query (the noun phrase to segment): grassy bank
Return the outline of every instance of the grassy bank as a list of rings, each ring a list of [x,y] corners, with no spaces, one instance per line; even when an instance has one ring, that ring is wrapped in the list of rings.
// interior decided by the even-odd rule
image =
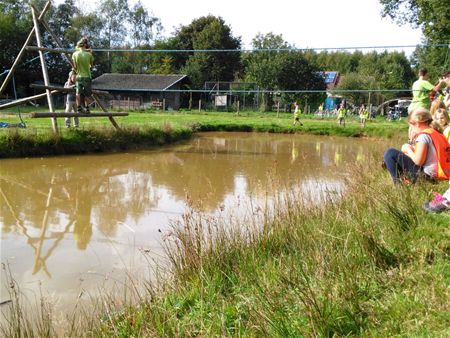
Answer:
[[[276,202],[273,218],[255,211],[253,219],[236,227],[193,211],[185,215],[183,227],[176,229],[167,247],[173,266],[173,281],[165,284],[164,291],[153,293],[137,307],[122,308],[112,319],[93,331],[94,335],[109,336],[191,336],[296,337],[309,336],[332,337],[355,336],[378,337],[441,337],[450,335],[450,248],[449,215],[427,215],[419,208],[423,201],[430,198],[430,190],[443,190],[447,185],[434,186],[424,183],[411,187],[399,187],[395,189],[385,173],[369,176],[360,173],[370,172],[356,167],[348,193],[340,200],[312,205],[301,196],[289,191]],[[255,224],[260,224],[259,231],[255,231]]]
[[[407,125],[405,121],[386,122],[382,117],[369,121],[365,128],[361,128],[357,117],[348,117],[345,128],[337,125],[335,118],[322,118],[312,115],[302,115],[303,126],[293,126],[292,114],[286,113],[272,113],[244,112],[239,114],[223,112],[131,112],[129,116],[116,118],[123,131],[115,131],[107,118],[95,118],[81,119],[79,130],[64,129],[64,119],[58,119],[60,133],[56,136],[52,131],[50,119],[32,119],[24,112],[23,119],[28,128],[24,129],[0,129],[0,157],[42,156],[49,155],[113,151],[133,149],[162,144],[186,138],[193,132],[200,131],[239,131],[252,132],[295,133],[336,136],[359,137],[376,137],[391,138],[397,135],[406,135]],[[19,122],[17,115],[3,113],[2,120],[10,123]]]
[[[70,130],[62,134],[55,134],[51,132],[43,133],[36,133],[29,130],[9,130],[0,134],[0,158],[65,155],[70,154],[79,154],[122,151],[149,148],[172,143],[188,139],[192,136],[192,129],[172,129],[169,125],[162,128],[153,128],[149,127],[137,128],[127,127],[120,130],[108,129],[104,127],[99,128],[81,129]]]
[[[230,336],[255,337],[299,337],[308,336],[331,337],[357,336],[370,337],[443,337],[450,336],[450,234],[448,214],[431,215],[422,212],[421,203],[430,199],[431,191],[443,191],[448,185],[444,183],[438,185],[422,182],[414,186],[394,188],[387,174],[370,161],[355,167],[349,179],[347,192],[340,199],[305,200],[305,196],[290,189],[276,199],[272,214],[255,208],[251,218],[238,224],[204,215],[193,208],[184,215],[183,220],[166,240],[167,252],[171,265],[171,278],[166,278],[155,285],[148,285],[147,294],[141,295],[139,304],[125,305],[115,300],[97,303],[102,315],[77,319],[64,336],[162,337],[207,337]],[[7,336],[17,336],[18,330],[33,333],[29,336],[54,336],[51,319],[45,307],[34,329],[24,330],[31,325],[17,315],[11,319],[11,324],[3,333]],[[271,191],[281,191],[285,188],[274,182]]]

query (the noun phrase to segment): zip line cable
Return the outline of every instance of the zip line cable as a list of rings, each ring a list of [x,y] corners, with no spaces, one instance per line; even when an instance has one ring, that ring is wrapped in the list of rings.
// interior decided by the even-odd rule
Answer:
[[[36,57],[21,64],[21,65],[25,65],[31,63],[40,58],[40,56],[38,56]],[[10,69],[6,69],[3,73],[0,74],[0,78],[1,77],[9,73]],[[51,52],[45,52],[44,55],[46,56]]]
[[[450,47],[450,43],[445,44],[400,45],[380,46],[360,46],[338,47],[298,48],[294,47],[286,48],[261,48],[239,49],[145,49],[127,48],[129,49],[121,48],[93,48],[92,52],[117,52],[128,53],[126,52],[135,53],[186,53],[209,52],[217,53],[222,52],[240,52],[244,53],[249,52],[287,52],[310,51],[356,50],[369,49],[384,49],[407,48],[419,48],[442,47]],[[71,53],[75,51],[75,49],[56,48],[52,48],[50,52],[59,53]],[[33,49],[41,50],[46,48],[41,48],[33,47]]]
[[[336,93],[360,93],[393,92],[411,92],[411,88],[405,89],[365,89],[355,90],[333,89],[311,90],[288,90],[266,89],[237,90],[229,89],[223,89],[215,90],[211,91],[210,89],[167,89],[163,90],[157,89],[145,89],[113,88],[103,88],[102,86],[102,90],[109,91],[116,91],[125,90],[131,92],[168,92],[166,93],[173,92],[186,93],[190,92],[195,93],[209,93],[214,92],[214,94],[252,93],[257,94],[263,94],[267,93],[271,94],[286,93],[329,93],[327,92]]]
[[[290,48],[261,48],[239,49],[187,49],[183,50],[173,49],[163,49],[159,50],[149,49],[104,49],[100,48],[96,49],[93,49],[93,51],[102,52],[137,52],[160,53],[172,53],[195,52],[276,52],[311,51],[317,51],[339,50],[378,49],[410,48],[446,47],[450,47],[450,43],[446,44],[403,45],[381,46],[361,46],[339,47],[329,47],[307,48],[298,48],[294,47]]]

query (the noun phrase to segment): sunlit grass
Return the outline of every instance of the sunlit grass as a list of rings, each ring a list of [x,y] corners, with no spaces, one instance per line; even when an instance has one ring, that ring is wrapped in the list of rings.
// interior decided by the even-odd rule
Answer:
[[[130,112],[130,116],[114,118],[122,130],[115,130],[107,118],[80,118],[80,128],[76,130],[64,128],[64,119],[58,119],[59,134],[53,133],[51,119],[32,119],[23,113],[23,120],[27,127],[26,129],[4,128],[0,129],[0,157],[42,156],[49,155],[101,152],[134,149],[140,149],[150,146],[158,145],[184,139],[193,133],[200,131],[232,131],[251,132],[292,133],[337,136],[358,137],[394,138],[407,134],[407,124],[403,121],[386,122],[381,116],[369,121],[365,128],[361,128],[358,118],[354,116],[347,118],[346,128],[339,126],[334,117],[322,118],[312,115],[302,115],[303,126],[293,126],[291,113],[275,113],[243,112],[239,114],[226,112]],[[3,115],[2,120],[12,123],[19,121],[17,115]],[[165,136],[157,136],[162,132]]]

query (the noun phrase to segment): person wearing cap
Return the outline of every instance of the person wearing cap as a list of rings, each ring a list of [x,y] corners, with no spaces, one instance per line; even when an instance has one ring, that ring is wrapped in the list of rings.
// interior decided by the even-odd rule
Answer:
[[[76,95],[74,91],[67,92],[66,99],[65,113],[77,112]],[[72,88],[75,86],[76,80],[76,75],[72,70],[69,74],[68,80],[66,82],[64,86],[64,88]],[[67,128],[70,128],[71,122],[71,121],[70,117],[66,117],[65,122]],[[73,121],[74,123],[74,127],[77,128],[78,126],[79,120],[78,122],[78,117],[74,117]]]
[[[86,113],[90,113],[88,104],[89,102],[89,98],[92,94],[91,87],[91,68],[93,64],[94,59],[92,54],[90,48],[87,38],[83,37],[80,41],[77,42],[76,49],[72,56],[74,67],[73,71],[76,73],[76,94],[77,112],[80,113],[84,112]]]

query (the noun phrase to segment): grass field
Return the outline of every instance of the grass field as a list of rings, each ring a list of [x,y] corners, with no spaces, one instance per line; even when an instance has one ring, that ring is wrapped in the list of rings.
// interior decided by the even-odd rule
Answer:
[[[108,119],[103,117],[80,118],[80,129],[66,129],[63,118],[58,119],[59,132],[56,136],[52,129],[51,119],[47,118],[32,119],[27,112],[23,111],[21,115],[27,128],[23,129],[4,128],[0,129],[0,157],[40,156],[66,154],[97,152],[106,152],[151,147],[184,139],[197,131],[240,131],[251,132],[296,133],[322,135],[356,137],[372,137],[391,138],[407,134],[407,125],[405,121],[387,122],[381,117],[368,121],[366,127],[362,128],[357,117],[353,116],[347,118],[345,127],[339,126],[335,118],[322,118],[312,115],[302,115],[303,126],[294,126],[292,114],[286,113],[273,113],[243,112],[239,114],[227,112],[130,112],[129,116],[115,118],[122,130],[116,131]],[[20,122],[17,113],[4,111],[0,117],[2,121],[12,123]],[[28,112],[35,109],[28,108]]]

